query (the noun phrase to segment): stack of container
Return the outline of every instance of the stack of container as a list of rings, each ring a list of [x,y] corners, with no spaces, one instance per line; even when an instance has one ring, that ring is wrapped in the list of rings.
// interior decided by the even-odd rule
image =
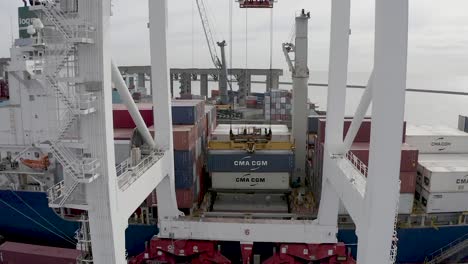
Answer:
[[[198,202],[203,198],[205,186],[204,183],[205,178],[203,170],[207,138],[216,125],[216,108],[212,106],[205,106],[204,100],[172,100],[173,137],[176,193],[179,209],[187,209],[191,208],[194,202]],[[128,158],[130,150],[129,143],[136,127],[124,105],[114,105],[114,133],[116,156],[116,162],[119,163]],[[154,133],[152,104],[137,104],[141,114],[150,131]],[[147,205],[152,207],[157,205],[156,194],[154,191],[147,199]]]
[[[219,212],[245,211],[287,213],[288,211],[288,205],[284,193],[288,192],[290,185],[290,178],[291,174],[294,169],[294,152],[291,150],[257,150],[253,153],[249,153],[245,150],[233,149],[212,149],[208,151],[207,164],[207,170],[210,174],[212,191],[216,192],[216,198],[213,206],[213,210]],[[283,125],[271,126],[273,136],[272,141],[281,142],[290,142],[291,137],[287,127]],[[232,128],[228,125],[219,125],[212,134],[210,141],[229,141],[229,133]],[[245,129],[260,128],[263,133],[271,127],[269,125],[260,125],[246,124],[244,125],[233,125],[232,130],[234,134],[242,134]]]
[[[419,160],[417,182],[417,188],[415,198],[426,213],[447,213],[468,211],[468,205],[466,202],[468,199],[468,133],[463,132],[453,128],[445,127],[417,126],[408,127],[406,139],[409,144],[418,148],[421,154]]]
[[[173,141],[176,196],[179,209],[188,209],[192,208],[193,204],[198,202],[203,195],[200,190],[202,185],[201,181],[204,180],[203,173],[203,168],[204,160],[202,148],[202,138],[206,138],[207,123],[206,121],[205,102],[202,100],[173,100],[172,105]],[[157,205],[156,193],[154,190],[147,200],[147,204],[153,207]]]
[[[316,198],[318,201],[321,193],[322,181],[324,148],[326,119],[320,116],[309,117],[309,133],[312,134],[309,138],[309,159],[307,165],[308,177]],[[405,127],[403,133],[401,152],[400,179],[401,180],[399,214],[408,214],[412,212],[414,199],[414,195],[416,187],[416,181],[418,158],[419,153],[416,148],[404,143]],[[369,161],[369,156],[371,128],[371,119],[364,119],[357,133],[350,151],[367,166]],[[344,129],[343,138],[346,136],[352,121],[351,119],[344,119]],[[340,214],[347,214],[343,205],[340,209]]]
[[[264,100],[264,116],[265,120],[270,120],[285,121],[292,120],[292,92],[285,90],[272,90],[269,92],[265,93]],[[315,109],[315,104],[308,102],[308,109],[312,110]]]
[[[264,112],[265,120],[291,120],[292,106],[291,100],[292,96],[291,92],[284,90],[272,90],[265,94],[264,105]]]

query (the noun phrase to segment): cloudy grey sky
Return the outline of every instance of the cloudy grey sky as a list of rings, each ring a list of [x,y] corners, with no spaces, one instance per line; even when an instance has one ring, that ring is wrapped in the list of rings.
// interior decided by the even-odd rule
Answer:
[[[468,69],[468,2],[464,0],[410,0],[410,26],[409,71],[410,75],[439,76],[445,80],[454,76],[464,79]],[[232,63],[234,67],[269,67],[269,50],[270,10],[249,10],[241,9],[231,0],[205,0],[209,10],[217,40],[229,39],[229,4],[233,3],[233,59]],[[274,9],[274,67],[287,69],[281,50],[281,43],[289,40],[295,13],[302,8],[311,12],[310,29],[310,71],[326,71],[328,66],[328,55],[330,12],[330,0],[279,0]],[[195,0],[169,0],[169,62],[171,67],[210,67],[211,63],[196,6]],[[121,65],[141,65],[149,63],[149,44],[146,24],[148,20],[147,0],[114,0],[112,24],[112,49],[116,62]],[[354,0],[352,4],[352,31],[350,51],[350,71],[368,73],[372,67],[373,53],[373,0]],[[11,20],[14,34],[17,37],[17,7],[21,5],[21,0],[0,0],[0,57],[8,57],[11,40]],[[246,33],[246,19],[248,28]],[[465,88],[455,87],[459,90]]]

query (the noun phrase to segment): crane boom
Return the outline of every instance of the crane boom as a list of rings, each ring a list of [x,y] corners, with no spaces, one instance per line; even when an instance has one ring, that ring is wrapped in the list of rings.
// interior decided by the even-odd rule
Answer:
[[[222,68],[222,64],[218,56],[216,48],[216,42],[214,41],[209,20],[207,14],[205,4],[203,0],[196,0],[197,5],[204,32],[205,36],[208,46],[212,62],[216,68],[220,69]]]

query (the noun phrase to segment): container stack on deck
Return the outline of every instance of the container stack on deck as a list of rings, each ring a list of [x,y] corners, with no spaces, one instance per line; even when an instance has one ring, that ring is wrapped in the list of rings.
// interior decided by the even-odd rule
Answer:
[[[468,211],[468,177],[468,133],[452,128],[444,127],[416,126],[409,126],[406,139],[409,144],[418,148],[421,154],[418,167],[417,188],[415,198],[425,213],[448,213]]]
[[[194,203],[199,202],[203,197],[206,188],[203,169],[206,150],[204,142],[207,142],[207,138],[216,125],[216,109],[212,106],[205,106],[204,100],[173,100],[172,106],[173,140],[175,176],[176,193],[179,209],[190,209]],[[116,159],[120,161],[128,157],[129,148],[128,141],[132,136],[135,125],[129,113],[124,105],[114,105],[114,132],[116,143]],[[154,133],[152,104],[138,104],[142,116],[151,133]],[[154,191],[146,201],[148,206],[153,207],[157,206],[156,194]],[[118,143],[122,143],[120,148]]]
[[[264,116],[265,120],[269,120],[286,121],[292,120],[292,92],[285,90],[272,90],[269,92],[265,93],[264,100]],[[308,108],[312,110],[315,109],[315,104],[308,102]]]
[[[272,90],[265,94],[265,101],[264,99],[265,104],[264,108],[265,120],[291,120],[292,106],[292,95],[290,91],[284,90]]]
[[[315,197],[317,200],[320,198],[322,182],[322,167],[324,151],[325,133],[326,120],[324,116],[319,116],[315,115],[309,117],[308,132],[309,133],[307,170],[309,183],[314,191]],[[418,158],[418,149],[405,143],[405,126],[404,128],[402,142],[402,146],[400,172],[400,178],[401,182],[400,193],[399,214],[408,214],[412,212],[416,185],[416,181]],[[371,128],[371,119],[365,119],[362,123],[355,138],[350,150],[354,155],[366,165],[368,165],[369,159],[369,152]],[[344,138],[351,124],[352,119],[344,119]],[[347,214],[342,205],[340,209],[340,214]]]

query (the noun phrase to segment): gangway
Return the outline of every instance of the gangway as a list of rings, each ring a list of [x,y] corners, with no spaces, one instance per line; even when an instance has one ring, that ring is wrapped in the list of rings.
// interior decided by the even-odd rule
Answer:
[[[459,253],[463,250],[468,248],[468,234],[465,234],[446,245],[435,251],[428,256],[426,258],[424,264],[437,264],[454,256]],[[460,257],[466,257],[466,255],[464,255]]]

